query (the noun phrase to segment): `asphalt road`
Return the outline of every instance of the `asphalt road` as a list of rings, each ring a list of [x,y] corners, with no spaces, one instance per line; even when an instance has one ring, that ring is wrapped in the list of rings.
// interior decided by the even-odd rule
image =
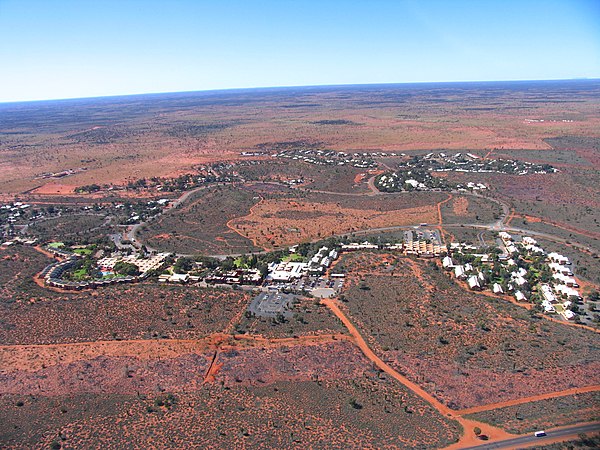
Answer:
[[[496,203],[502,207],[502,213],[496,222],[486,223],[469,223],[443,224],[443,228],[450,228],[461,227],[495,231],[505,230],[505,231],[521,233],[532,236],[545,238],[553,241],[564,243],[568,240],[550,234],[508,226],[504,223],[510,211],[508,204],[501,200],[490,197],[487,197],[477,193],[452,191],[454,193],[483,198]],[[418,225],[412,225],[394,226],[362,230],[349,233],[343,233],[335,236],[365,235],[376,232],[385,232],[403,230],[415,228]],[[172,209],[181,205],[194,193],[212,186],[212,185],[202,186],[186,192],[172,202],[169,208],[162,213]],[[129,239],[138,249],[143,243],[136,236],[137,231],[147,222],[143,222],[133,226],[129,231],[125,233],[124,239]],[[323,193],[348,196],[372,196],[374,192],[354,193],[339,193],[328,191],[315,190],[299,187],[294,187],[293,189],[309,192]],[[227,256],[236,257],[242,254],[225,254],[223,255],[208,255],[220,259],[225,259]],[[588,247],[571,241],[570,245],[579,249],[589,250]],[[281,183],[273,182],[263,182],[263,184],[282,185]],[[147,249],[151,251],[156,249],[151,248],[146,244]],[[178,256],[193,256],[189,255],[179,254]],[[388,195],[383,192],[377,195]],[[267,253],[260,251],[252,253]],[[226,183],[218,183],[217,185],[223,185]],[[432,226],[437,226],[437,224],[432,224]],[[481,241],[484,236],[480,236]]]
[[[530,433],[524,436],[491,443],[483,443],[480,445],[466,448],[465,450],[475,449],[480,450],[503,449],[521,446],[525,447],[537,444],[542,444],[547,440],[554,440],[558,438],[576,435],[584,433],[600,432],[600,423],[593,423],[595,424],[581,425],[576,425],[546,432],[548,434],[544,437],[535,437],[533,433]]]

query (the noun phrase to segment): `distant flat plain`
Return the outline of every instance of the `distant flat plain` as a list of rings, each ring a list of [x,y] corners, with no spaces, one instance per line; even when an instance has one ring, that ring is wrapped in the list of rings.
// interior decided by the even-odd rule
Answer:
[[[181,93],[40,102],[0,104],[0,193],[18,194],[36,189],[41,193],[66,193],[78,186],[94,183],[123,183],[136,178],[173,175],[189,172],[194,165],[216,160],[241,158],[242,151],[253,151],[283,142],[304,142],[338,151],[410,151],[434,149],[482,150],[495,148],[510,156],[510,150],[518,150],[521,158],[530,149],[537,160],[544,151],[565,146],[565,137],[576,137],[566,142],[568,150],[581,150],[573,158],[598,163],[598,153],[590,153],[590,145],[597,148],[600,137],[600,80],[572,81],[420,84],[287,88]],[[57,180],[35,178],[41,173],[83,168],[88,169]]]

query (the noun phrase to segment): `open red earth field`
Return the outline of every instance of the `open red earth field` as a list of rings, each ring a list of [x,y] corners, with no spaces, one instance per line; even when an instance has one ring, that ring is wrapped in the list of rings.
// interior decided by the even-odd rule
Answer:
[[[452,408],[458,409],[598,383],[596,374],[600,367],[595,354],[600,338],[596,333],[544,320],[504,300],[465,291],[433,264],[394,257],[346,255],[340,264],[350,274],[344,291],[345,307],[371,346],[392,366]]]
[[[299,345],[302,341],[279,346],[242,341],[240,348],[231,341],[223,345],[213,365],[218,365],[215,382],[205,383],[205,375],[211,359],[207,347],[195,342],[166,341],[130,341],[37,347],[3,347],[0,351],[4,363],[0,377],[2,410],[0,418],[6,426],[0,434],[0,441],[10,448],[25,448],[29,446],[47,446],[57,440],[68,446],[85,446],[100,444],[110,449],[126,443],[133,447],[155,445],[176,449],[184,443],[205,446],[217,438],[220,445],[265,447],[280,446],[315,445],[319,442],[350,447],[372,445],[418,448],[440,448],[458,439],[458,425],[441,416],[427,404],[398,384],[379,374],[356,347],[346,342]]]
[[[183,96],[170,94],[112,99],[76,101],[19,106],[7,105],[0,110],[0,192],[16,193],[40,187],[44,191],[55,190],[54,185],[72,186],[123,182],[137,178],[168,175],[188,171],[195,165],[217,160],[240,158],[241,152],[276,147],[279,143],[304,142],[342,151],[386,150],[391,151],[426,149],[552,149],[549,138],[564,136],[599,137],[600,121],[598,117],[598,82],[591,80],[547,83],[456,84],[411,86],[379,86],[283,89],[270,92],[251,91],[232,93],[191,93]],[[56,180],[36,178],[39,174],[83,168],[87,170]],[[533,124],[527,119],[546,119]]]

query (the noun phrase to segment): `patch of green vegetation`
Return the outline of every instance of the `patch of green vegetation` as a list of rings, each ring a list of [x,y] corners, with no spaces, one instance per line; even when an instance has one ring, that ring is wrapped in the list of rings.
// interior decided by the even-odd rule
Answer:
[[[247,264],[245,258],[244,259],[241,255],[240,257],[236,258],[233,263],[236,268],[243,268],[241,269],[247,268]]]
[[[304,259],[301,255],[297,254],[289,254],[289,255],[283,258],[282,260],[285,262],[300,262],[304,261]]]
[[[92,250],[87,248],[77,248],[79,249],[74,249],[73,252],[80,255],[90,255],[92,254]]]
[[[136,265],[129,263],[120,261],[115,264],[114,269],[115,273],[122,275],[129,276],[136,276],[140,273],[138,268]]]
[[[88,275],[88,273],[86,267],[81,267],[81,268],[73,272],[73,278],[75,278],[77,280],[81,280],[85,279]]]

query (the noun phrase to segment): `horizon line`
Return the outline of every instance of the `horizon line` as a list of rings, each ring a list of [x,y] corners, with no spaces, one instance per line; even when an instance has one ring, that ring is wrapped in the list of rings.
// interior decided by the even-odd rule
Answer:
[[[114,98],[180,94],[207,93],[213,92],[218,93],[223,93],[239,91],[290,89],[311,88],[363,87],[372,86],[418,85],[445,84],[465,84],[488,83],[508,83],[531,82],[576,81],[600,81],[600,78],[591,77],[574,77],[572,78],[525,79],[495,80],[471,80],[449,81],[419,81],[397,82],[365,83],[318,84],[296,85],[261,86],[243,87],[234,87],[210,89],[150,92],[118,94],[110,94],[93,96],[73,97],[46,98],[26,100],[10,100],[6,101],[0,100],[0,106],[15,104],[37,103],[44,102],[56,102],[78,100],[90,100]]]

